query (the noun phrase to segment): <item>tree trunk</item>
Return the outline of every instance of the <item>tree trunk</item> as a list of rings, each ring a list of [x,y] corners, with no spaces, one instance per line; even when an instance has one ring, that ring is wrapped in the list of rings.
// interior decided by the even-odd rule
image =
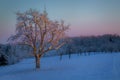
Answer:
[[[40,69],[40,56],[38,55],[35,56],[36,62],[36,69]]]
[[[60,60],[62,60],[62,53],[60,53]]]

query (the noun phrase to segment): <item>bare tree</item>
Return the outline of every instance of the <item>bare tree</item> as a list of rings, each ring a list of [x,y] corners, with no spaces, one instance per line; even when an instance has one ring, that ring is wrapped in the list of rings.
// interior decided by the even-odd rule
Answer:
[[[32,47],[33,49],[33,55],[35,56],[36,64],[36,68],[40,68],[40,60],[43,55],[47,52],[51,50],[58,49],[65,44],[65,40],[64,40],[66,36],[65,33],[66,35],[66,30],[68,30],[69,26],[70,25],[66,25],[65,26],[64,21],[59,22],[57,21],[53,21],[48,18],[46,10],[41,13],[40,12],[36,10],[31,9],[27,11],[22,13],[21,12],[17,12],[16,14],[17,16],[16,33],[16,34],[10,37],[9,40],[10,41],[11,41],[18,44],[28,45]]]

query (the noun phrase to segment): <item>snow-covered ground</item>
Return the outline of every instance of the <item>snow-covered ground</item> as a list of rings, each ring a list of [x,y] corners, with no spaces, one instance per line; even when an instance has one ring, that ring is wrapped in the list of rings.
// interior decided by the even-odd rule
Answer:
[[[72,55],[70,60],[68,57],[69,56],[63,56],[62,60],[60,61],[58,56],[54,57],[45,57],[41,59],[41,68],[40,70],[36,70],[35,67],[34,58],[31,58],[25,59],[18,63],[13,65],[5,66],[0,67],[0,80],[120,80],[120,53],[116,53],[112,54],[102,54],[87,56],[82,56]]]

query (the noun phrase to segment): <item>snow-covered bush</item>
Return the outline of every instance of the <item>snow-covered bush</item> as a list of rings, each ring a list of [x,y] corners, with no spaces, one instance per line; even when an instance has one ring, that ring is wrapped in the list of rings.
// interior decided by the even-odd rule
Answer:
[[[11,46],[12,45],[6,44],[6,45],[0,45],[0,56],[2,61],[3,60],[3,62],[2,63],[4,63],[5,60],[5,65],[13,64],[19,61],[19,57],[16,55],[16,53],[15,53],[15,46]],[[3,59],[4,59],[4,60]]]

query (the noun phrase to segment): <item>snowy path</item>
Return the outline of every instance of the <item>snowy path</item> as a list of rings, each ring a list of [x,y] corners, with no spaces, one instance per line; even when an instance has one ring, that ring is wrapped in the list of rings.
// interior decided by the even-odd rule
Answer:
[[[0,67],[0,80],[120,80],[120,53],[117,53],[113,54],[101,54],[89,56],[82,56],[72,55],[71,59],[68,59],[68,56],[64,56],[61,62],[59,59],[59,57],[48,57],[42,58],[41,63],[41,69],[36,71],[35,68],[34,60],[33,58],[25,59],[18,63],[17,64],[3,67]]]

